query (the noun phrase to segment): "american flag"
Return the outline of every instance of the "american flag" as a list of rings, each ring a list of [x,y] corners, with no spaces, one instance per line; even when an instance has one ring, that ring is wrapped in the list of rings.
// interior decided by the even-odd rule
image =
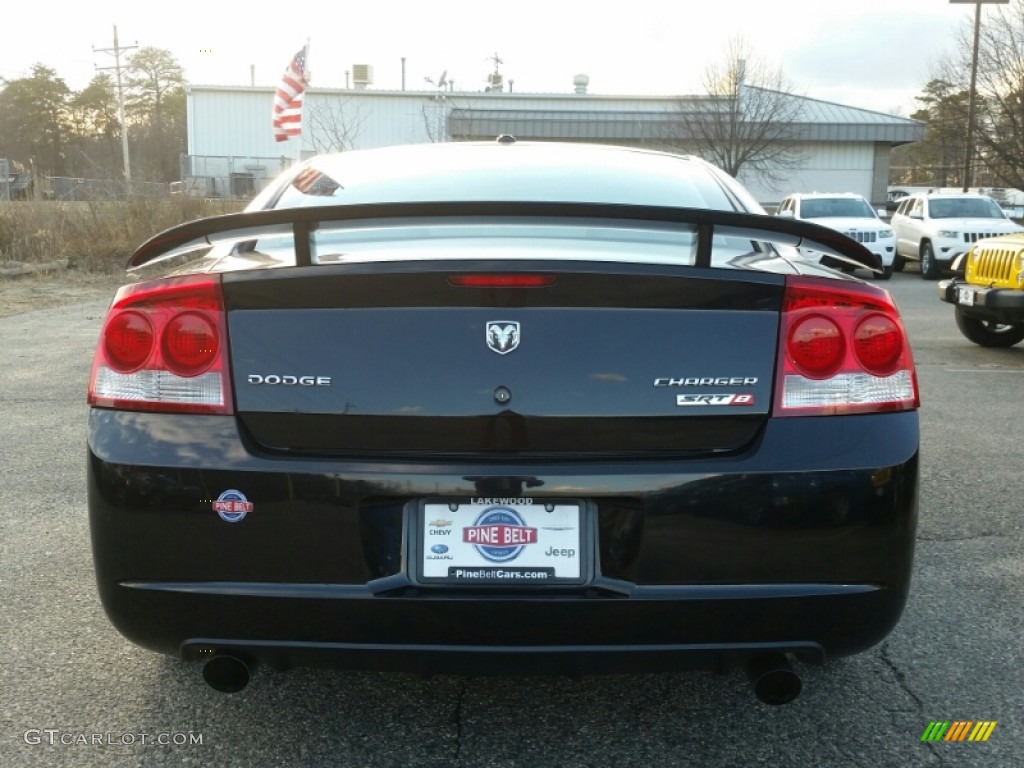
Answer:
[[[300,136],[301,129],[303,94],[308,83],[305,69],[307,50],[305,45],[291,60],[283,75],[282,80],[275,92],[272,116],[272,124],[276,141],[285,141],[290,136]]]
[[[298,173],[291,183],[297,189],[306,194],[320,196],[332,196],[336,190],[341,188],[337,182],[322,172],[311,167],[307,168]]]
[[[321,172],[312,168],[307,168],[298,173],[291,183],[301,192],[308,193],[314,185],[322,176]]]

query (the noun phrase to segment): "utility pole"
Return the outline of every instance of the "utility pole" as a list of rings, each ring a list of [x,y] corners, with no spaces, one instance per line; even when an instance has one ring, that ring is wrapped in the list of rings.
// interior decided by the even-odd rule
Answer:
[[[978,61],[978,54],[981,20],[981,4],[1007,4],[1010,0],[949,0],[950,4],[966,4],[973,3],[975,7],[975,14],[973,32],[972,61],[971,65],[966,134],[966,143],[964,159],[962,191],[968,192],[973,180],[972,173],[972,164],[974,152],[974,141],[976,102],[977,98],[976,89]]]
[[[113,48],[96,49],[93,45],[93,52],[111,53],[115,59],[115,67],[96,67],[97,71],[116,70],[116,75],[118,98],[118,117],[121,127],[121,137],[124,174],[127,192],[131,195],[131,188],[132,184],[128,144],[127,127],[125,119],[124,100],[124,92],[122,75],[121,54],[126,51],[138,48],[137,41],[135,45],[123,47],[119,45],[117,26],[113,25],[114,43]]]

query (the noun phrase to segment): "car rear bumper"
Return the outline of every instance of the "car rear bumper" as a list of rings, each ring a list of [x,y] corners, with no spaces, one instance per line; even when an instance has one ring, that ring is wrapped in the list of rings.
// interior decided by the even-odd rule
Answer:
[[[701,669],[724,672],[762,658],[780,654],[790,654],[804,663],[823,664],[826,651],[815,643],[730,643],[699,645],[610,645],[498,646],[443,644],[421,645],[369,645],[302,642],[253,642],[236,640],[197,639],[182,646],[182,658],[201,661],[225,655],[241,659],[248,664],[259,663],[281,670],[304,666],[333,667],[349,670],[405,672],[424,674],[518,675],[582,675],[676,671]]]
[[[918,423],[917,412],[772,420],[753,447],[730,456],[538,463],[317,460],[263,456],[251,451],[232,418],[92,410],[88,466],[90,519],[99,593],[111,621],[127,638],[148,648],[193,659],[224,652],[279,666],[314,665],[430,671],[612,671],[731,666],[768,653],[788,652],[810,661],[857,652],[881,640],[900,618],[909,585],[917,513]],[[408,530],[419,499],[482,494],[587,499],[586,514],[591,516],[592,573],[584,585],[517,589],[418,584],[411,564],[417,555]],[[227,489],[241,489],[252,506],[244,521],[227,524],[212,504]]]
[[[447,673],[467,672],[574,673],[627,672],[706,668],[726,669],[772,653],[792,653],[805,662],[816,663],[867,648],[889,632],[906,596],[888,589],[862,585],[793,585],[787,590],[746,586],[733,590],[672,590],[656,595],[640,588],[628,597],[588,594],[537,597],[511,596],[500,599],[475,599],[466,595],[428,595],[297,598],[263,598],[171,592],[163,584],[156,594],[122,594],[119,599],[124,615],[189,616],[189,626],[219,629],[222,634],[187,635],[176,649],[169,648],[142,626],[133,640],[195,661],[224,653],[283,669],[298,666],[333,666],[342,668]],[[863,626],[865,617],[872,617],[868,633]]]

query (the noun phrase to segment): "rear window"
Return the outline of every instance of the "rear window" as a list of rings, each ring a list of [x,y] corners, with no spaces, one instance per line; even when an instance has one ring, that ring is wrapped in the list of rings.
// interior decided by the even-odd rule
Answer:
[[[692,266],[696,263],[697,229],[688,224],[585,219],[511,219],[507,217],[474,217],[470,219],[432,217],[421,219],[322,222],[311,234],[311,258],[313,264],[353,264],[371,262],[408,262],[478,260],[536,262],[564,260]],[[711,266],[741,268],[755,261],[764,263],[774,260],[784,261],[800,258],[791,236],[779,235],[770,240],[759,239],[756,231],[721,227],[712,240]],[[285,266],[294,261],[294,244],[291,234],[239,242],[237,253],[266,264]]]
[[[537,221],[479,217],[469,221],[443,217],[403,221],[400,225],[393,221],[324,222],[310,234],[313,264],[357,263],[361,262],[483,259],[544,260],[549,259],[588,260],[683,265],[693,264],[695,260],[696,235],[693,226],[655,223],[638,226],[634,222],[554,221]],[[250,255],[259,254],[277,261],[289,261],[294,251],[292,235],[263,237],[244,244]],[[715,245],[735,251],[750,251],[750,244],[737,245],[734,238],[716,238]]]
[[[737,184],[713,174],[705,165],[688,158],[649,153],[587,152],[584,159],[574,148],[532,146],[529,152],[518,152],[515,146],[500,148],[467,146],[423,152],[423,146],[404,153],[393,148],[386,154],[369,151],[316,158],[285,187],[273,208],[376,203],[468,201],[515,201],[609,203],[760,212],[755,202],[753,210]]]

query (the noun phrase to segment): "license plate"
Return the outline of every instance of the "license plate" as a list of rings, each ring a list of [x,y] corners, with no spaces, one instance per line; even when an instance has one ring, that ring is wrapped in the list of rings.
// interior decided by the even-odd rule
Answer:
[[[422,581],[478,585],[511,584],[522,586],[565,583],[581,583],[584,579],[584,543],[582,505],[577,501],[530,499],[474,499],[426,501],[421,504],[419,519],[419,577]]]
[[[957,303],[962,305],[973,306],[975,302],[975,294],[973,288],[961,286],[957,288]]]

